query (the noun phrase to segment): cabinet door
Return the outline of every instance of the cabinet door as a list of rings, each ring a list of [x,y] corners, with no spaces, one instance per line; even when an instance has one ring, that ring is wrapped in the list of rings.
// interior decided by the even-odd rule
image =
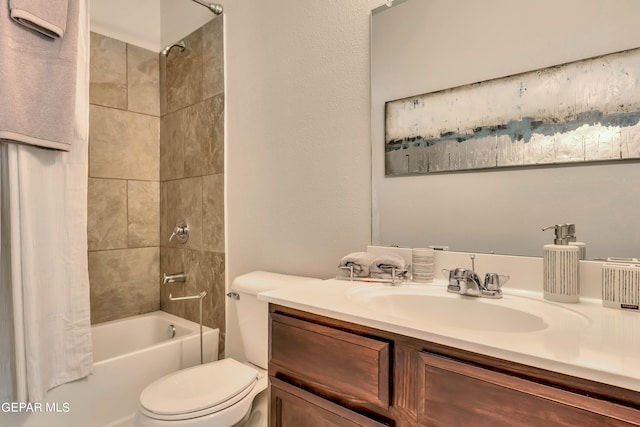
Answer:
[[[271,378],[270,393],[271,398],[270,411],[270,427],[381,427],[385,425],[374,420],[328,401],[284,382]]]
[[[418,419],[421,425],[437,427],[466,426],[483,427],[520,426],[543,427],[557,426],[572,427],[640,426],[640,411],[624,406],[559,389],[430,353],[423,352],[418,355],[420,359],[418,399]]]
[[[269,372],[271,376],[286,378],[288,382],[299,384],[312,391],[343,400],[346,406],[363,406],[372,405],[379,408],[388,409],[390,401],[390,346],[388,342],[305,321],[300,319],[271,313],[270,358]]]

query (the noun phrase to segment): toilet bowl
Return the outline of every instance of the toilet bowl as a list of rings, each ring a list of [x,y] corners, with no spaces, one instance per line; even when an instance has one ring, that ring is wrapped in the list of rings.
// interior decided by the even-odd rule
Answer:
[[[266,426],[265,410],[261,409],[252,414],[252,405],[256,397],[267,388],[268,380],[266,371],[268,354],[268,303],[256,299],[259,292],[275,289],[294,283],[319,280],[295,276],[291,276],[265,272],[254,272],[239,277],[234,280],[232,288],[238,294],[237,309],[240,331],[249,362],[244,363],[228,358],[178,371],[157,380],[145,388],[139,396],[139,410],[134,419],[134,424],[139,427],[238,427],[260,425]],[[263,397],[260,404],[266,404]]]
[[[143,427],[178,426],[182,427],[219,426],[243,426],[243,421],[248,418],[254,397],[267,387],[266,371],[239,362],[228,358],[175,372],[159,379],[145,388],[140,396],[140,411],[136,418],[136,425]]]

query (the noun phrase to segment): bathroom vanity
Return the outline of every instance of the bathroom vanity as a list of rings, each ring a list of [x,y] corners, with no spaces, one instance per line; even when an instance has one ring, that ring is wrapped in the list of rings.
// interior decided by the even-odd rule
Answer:
[[[587,322],[582,332],[575,330],[563,340],[559,334],[562,327],[550,320],[537,330],[511,330],[465,333],[461,325],[452,328],[406,322],[389,304],[387,314],[374,311],[375,301],[368,299],[369,308],[354,303],[353,292],[377,286],[350,284],[330,279],[317,285],[292,288],[264,294],[259,297],[270,302],[270,349],[269,370],[271,395],[270,426],[464,426],[640,426],[640,385],[635,370],[625,377],[625,353],[609,358],[611,366],[592,366],[599,360],[584,337],[592,333],[600,336],[599,321],[609,322],[621,313],[625,321],[640,322],[636,313],[623,313],[584,303]],[[420,301],[420,292],[412,296],[413,286],[378,287],[376,291],[395,295],[409,292],[411,299]],[[479,300],[457,295],[447,297],[463,304],[460,316],[473,315],[464,304],[483,304]],[[468,320],[490,323],[490,318]],[[602,309],[606,318],[596,316]],[[508,298],[501,302],[509,306]],[[529,340],[529,345],[518,346]]]

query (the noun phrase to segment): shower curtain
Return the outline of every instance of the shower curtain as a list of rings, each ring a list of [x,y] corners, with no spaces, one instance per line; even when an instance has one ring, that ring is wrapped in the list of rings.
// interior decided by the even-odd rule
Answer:
[[[74,144],[70,152],[61,152],[0,140],[0,402],[41,401],[48,390],[60,384],[86,376],[93,367],[90,329],[86,226],[87,220],[86,205],[88,161],[88,79],[89,49],[88,10],[86,1],[80,0],[80,4],[76,96]]]

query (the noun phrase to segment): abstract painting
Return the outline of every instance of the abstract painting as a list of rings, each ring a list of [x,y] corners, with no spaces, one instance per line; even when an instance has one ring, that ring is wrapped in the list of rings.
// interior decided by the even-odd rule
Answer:
[[[580,162],[640,159],[640,48],[638,48],[515,75],[387,102],[385,106],[385,175],[390,176]]]

